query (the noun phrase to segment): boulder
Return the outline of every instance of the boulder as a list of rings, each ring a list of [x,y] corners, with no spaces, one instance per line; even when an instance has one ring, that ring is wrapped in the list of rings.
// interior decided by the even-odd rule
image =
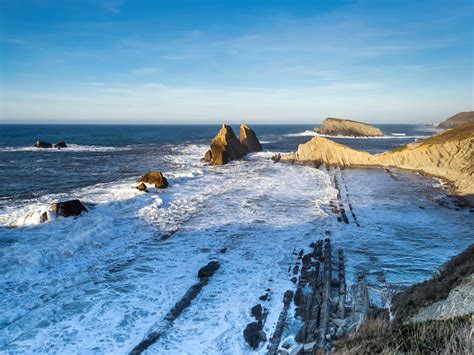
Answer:
[[[147,187],[143,182],[136,186],[136,189],[140,190],[138,191],[143,191],[148,192]]]
[[[80,215],[83,211],[87,212],[88,211],[86,207],[77,199],[73,200],[53,203],[51,207],[51,210],[55,212],[57,217],[58,216],[67,217]]]
[[[38,140],[34,145],[34,147],[41,148],[51,148],[54,146],[50,143],[44,142],[45,141],[40,141]]]
[[[216,165],[222,165],[226,164],[231,161],[241,158],[247,153],[247,149],[245,147],[237,138],[233,130],[229,125],[223,124],[222,128],[214,138],[211,143],[211,157],[206,153],[208,159],[211,158],[209,163]]]
[[[164,188],[168,187],[168,182],[167,180],[160,171],[150,171],[138,179],[138,182],[153,184],[155,184],[155,187],[160,188]]]
[[[243,146],[246,148],[247,152],[257,152],[262,151],[262,146],[257,137],[257,136],[254,131],[245,124],[242,124],[240,127],[239,139]]]
[[[211,277],[214,273],[216,271],[219,269],[220,265],[218,261],[211,261],[205,266],[201,268],[198,272],[198,276],[199,278],[206,277]]]
[[[54,143],[54,148],[67,148],[67,144],[63,141],[59,142],[55,144]]]
[[[245,341],[254,349],[257,349],[260,341],[261,339],[259,335],[259,333],[262,329],[262,325],[256,322],[252,322],[247,325],[243,333]]]

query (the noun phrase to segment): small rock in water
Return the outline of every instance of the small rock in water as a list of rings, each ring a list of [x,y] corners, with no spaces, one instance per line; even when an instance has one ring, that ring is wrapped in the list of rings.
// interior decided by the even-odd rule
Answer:
[[[225,252],[226,254],[227,248],[222,248],[220,251],[220,253],[224,254]]]
[[[52,148],[53,146],[52,144],[47,142],[41,141],[38,140],[34,145],[35,147],[40,148]]]
[[[59,142],[55,144],[54,143],[54,148],[67,148],[67,144],[63,141]]]
[[[263,317],[263,309],[261,305],[259,304],[258,304],[253,307],[252,307],[251,311],[251,315],[257,320],[261,320]]]
[[[282,348],[287,349],[289,349],[291,345],[288,343],[284,343],[282,346]]]
[[[259,300],[266,301],[268,298],[268,294],[265,294],[261,296],[260,295]]]
[[[138,191],[143,191],[148,192],[146,185],[143,182],[141,183],[140,184],[136,186],[136,189],[140,190]]]
[[[207,264],[207,265],[203,267],[199,270],[198,275],[199,278],[204,277],[209,277],[213,275],[215,271],[219,269],[220,265],[218,261],[212,261]]]
[[[247,343],[254,349],[257,349],[260,341],[259,335],[258,334],[262,327],[259,323],[255,322],[252,322],[247,325],[243,332],[244,338]]]
[[[297,281],[297,277],[293,277],[292,279],[291,277],[291,282],[295,283],[295,285]]]
[[[139,178],[138,182],[148,183],[151,184],[155,184],[156,189],[157,188],[164,188],[168,187],[168,182],[167,180],[160,171],[150,171],[146,173],[146,174]]]

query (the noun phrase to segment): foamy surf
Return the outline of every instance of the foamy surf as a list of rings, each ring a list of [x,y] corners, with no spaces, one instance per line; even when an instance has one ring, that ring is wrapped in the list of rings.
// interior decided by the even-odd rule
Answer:
[[[0,148],[0,152],[30,152],[53,153],[81,152],[100,152],[123,151],[130,150],[132,147],[117,147],[105,146],[85,145],[71,144],[67,143],[67,148],[39,148],[32,146],[10,147],[4,147]]]

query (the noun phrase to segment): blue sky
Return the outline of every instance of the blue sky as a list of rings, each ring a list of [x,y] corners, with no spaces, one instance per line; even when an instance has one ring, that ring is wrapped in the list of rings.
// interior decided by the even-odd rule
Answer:
[[[438,121],[460,111],[473,110],[473,6],[471,0],[451,1],[374,0],[348,1],[214,1],[170,0],[166,1],[86,0],[53,1],[45,0],[2,1],[0,50],[1,78],[1,118],[3,122],[87,122],[186,123],[193,122],[318,123],[327,116],[352,118],[375,123],[405,122],[410,123]]]

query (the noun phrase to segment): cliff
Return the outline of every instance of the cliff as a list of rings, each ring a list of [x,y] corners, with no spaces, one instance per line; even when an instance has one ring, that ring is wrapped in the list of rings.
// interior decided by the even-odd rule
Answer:
[[[281,159],[289,161],[311,162],[322,164],[350,167],[365,167],[371,166],[388,167],[395,167],[403,169],[423,172],[429,175],[439,177],[451,183],[456,193],[471,198],[474,194],[474,123],[468,123],[433,136],[427,139],[418,141],[380,154],[372,154],[354,149],[322,137],[315,137],[306,143],[299,146],[297,152],[282,155]]]
[[[471,112],[461,112],[457,114],[450,117],[436,126],[439,128],[446,129],[451,128],[467,123],[474,123],[474,111],[469,111]]]
[[[323,123],[320,129],[315,129],[316,132],[321,134],[335,136],[341,135],[344,136],[365,137],[376,136],[383,136],[381,130],[371,125],[356,121],[346,119],[330,118],[326,118]]]

